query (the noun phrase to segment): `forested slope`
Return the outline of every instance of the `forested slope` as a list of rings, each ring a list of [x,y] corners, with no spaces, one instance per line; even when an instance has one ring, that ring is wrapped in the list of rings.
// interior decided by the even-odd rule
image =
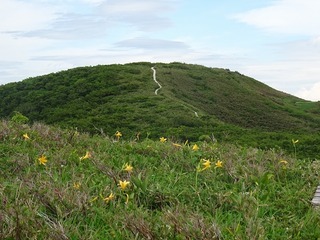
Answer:
[[[94,133],[114,134],[115,129],[120,129],[128,136],[133,138],[138,134],[143,134],[152,137],[163,135],[174,137],[178,139],[206,139],[214,134],[219,140],[232,141],[241,144],[252,144],[256,146],[271,147],[277,145],[286,148],[290,148],[290,138],[297,136],[314,140],[319,137],[320,119],[320,104],[306,101],[282,92],[277,91],[260,82],[236,72],[232,72],[226,69],[208,68],[203,66],[178,63],[165,64],[141,62],[141,63],[105,65],[77,68],[28,79],[20,82],[7,84],[0,87],[0,117],[10,117],[14,111],[20,112],[32,121],[40,121],[50,124],[56,124],[63,127],[71,127]],[[157,79],[163,87],[156,96],[154,91],[158,86],[153,80],[151,67],[155,66],[157,73]]]

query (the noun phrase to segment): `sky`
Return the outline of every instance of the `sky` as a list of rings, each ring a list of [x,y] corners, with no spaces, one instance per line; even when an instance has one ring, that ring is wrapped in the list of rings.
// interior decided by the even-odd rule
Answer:
[[[92,66],[102,64],[126,63],[143,61],[168,63],[174,61],[228,69],[242,73],[281,91],[309,100],[320,101],[320,25],[320,0],[165,0],[0,0],[0,84],[20,81],[24,79],[81,66]]]

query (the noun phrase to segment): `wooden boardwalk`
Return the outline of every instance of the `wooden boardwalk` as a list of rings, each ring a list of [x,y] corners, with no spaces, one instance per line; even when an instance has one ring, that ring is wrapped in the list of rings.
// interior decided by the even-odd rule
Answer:
[[[311,202],[312,204],[316,206],[320,206],[320,184],[317,188],[313,198]]]

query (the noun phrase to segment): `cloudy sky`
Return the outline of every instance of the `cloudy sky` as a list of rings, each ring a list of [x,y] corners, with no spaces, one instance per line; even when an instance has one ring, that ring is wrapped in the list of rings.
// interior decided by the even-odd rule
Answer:
[[[320,100],[320,0],[159,0],[155,1],[147,0],[0,0],[0,84],[19,81],[27,78],[80,66],[144,61],[159,62],[169,62],[176,61],[230,69],[254,78],[276,89],[307,99],[316,101]]]

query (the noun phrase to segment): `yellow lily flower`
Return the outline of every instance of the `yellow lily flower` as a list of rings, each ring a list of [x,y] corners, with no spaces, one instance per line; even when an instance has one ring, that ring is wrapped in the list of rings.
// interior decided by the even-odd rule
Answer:
[[[286,165],[289,163],[285,160],[283,159],[278,162],[285,165]]]
[[[24,141],[25,140],[30,140],[30,138],[26,132],[25,134],[23,134]]]
[[[201,158],[199,165],[198,163],[197,169],[196,167],[197,172],[201,172],[211,167],[211,162],[210,160],[202,159]],[[201,169],[201,165],[203,166]]]
[[[223,166],[223,165],[222,161],[218,160],[215,164],[215,168],[222,168]]]
[[[87,151],[85,155],[85,156],[80,157],[80,160],[88,159],[92,157],[91,153],[88,151]]]
[[[204,166],[201,171],[205,170],[211,167],[211,163],[210,160],[202,159],[203,163],[201,164]]]
[[[161,137],[160,138],[160,142],[163,143],[167,141],[167,138]]]
[[[120,131],[116,131],[115,135],[119,141],[120,137],[122,137],[122,133]]]
[[[192,148],[193,151],[198,151],[199,149],[198,145],[196,144],[194,144]]]
[[[73,184],[73,188],[78,190],[80,188],[81,184],[82,183],[76,182]]]
[[[121,190],[125,190],[130,183],[130,182],[125,180],[123,181],[119,180],[119,184],[118,185],[120,186]]]
[[[133,168],[130,164],[126,163],[124,167],[124,170],[128,172],[129,173],[131,173],[133,169]]]
[[[112,192],[111,192],[109,196],[103,199],[105,201],[108,203],[110,201],[114,200],[115,196]]]
[[[39,159],[38,157],[39,164],[42,165],[46,165],[47,161],[48,161],[46,157],[47,156],[42,155]]]

